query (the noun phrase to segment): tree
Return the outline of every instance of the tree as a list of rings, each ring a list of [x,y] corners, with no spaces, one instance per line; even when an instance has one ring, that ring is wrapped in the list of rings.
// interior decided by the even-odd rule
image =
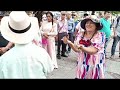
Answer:
[[[116,15],[120,14],[120,11],[112,11],[110,12],[114,15]]]

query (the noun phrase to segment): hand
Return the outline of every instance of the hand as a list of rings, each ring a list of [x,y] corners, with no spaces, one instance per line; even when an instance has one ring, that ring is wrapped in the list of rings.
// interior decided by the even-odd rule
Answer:
[[[0,53],[3,54],[9,49],[5,47],[1,47],[3,48],[0,48]]]
[[[85,45],[80,44],[76,46],[79,47],[77,48],[81,50],[84,46]]]
[[[65,35],[62,39],[65,44],[69,43],[68,42],[68,39]]]
[[[48,34],[47,33],[43,33],[43,35],[46,37],[44,38],[48,38]]]
[[[2,51],[0,47],[0,54],[2,54]]]

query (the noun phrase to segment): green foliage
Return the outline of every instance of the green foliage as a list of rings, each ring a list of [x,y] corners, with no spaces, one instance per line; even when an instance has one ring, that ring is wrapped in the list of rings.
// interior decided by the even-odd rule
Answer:
[[[114,15],[116,15],[120,14],[120,11],[112,11],[110,12]]]

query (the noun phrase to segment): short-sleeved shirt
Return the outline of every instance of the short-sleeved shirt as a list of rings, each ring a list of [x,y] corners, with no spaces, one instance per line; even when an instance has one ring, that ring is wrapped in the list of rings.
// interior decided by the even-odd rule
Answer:
[[[111,34],[111,32],[110,25],[111,27],[110,21],[105,19],[106,18],[101,18],[100,21],[103,25],[103,27],[100,31],[100,32],[104,32],[106,34],[106,38],[109,38]]]

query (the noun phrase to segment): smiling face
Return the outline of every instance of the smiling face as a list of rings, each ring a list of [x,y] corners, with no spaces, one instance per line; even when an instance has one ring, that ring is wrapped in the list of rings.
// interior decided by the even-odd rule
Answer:
[[[96,30],[96,26],[95,23],[90,20],[86,22],[85,27],[87,32],[95,31]]]

